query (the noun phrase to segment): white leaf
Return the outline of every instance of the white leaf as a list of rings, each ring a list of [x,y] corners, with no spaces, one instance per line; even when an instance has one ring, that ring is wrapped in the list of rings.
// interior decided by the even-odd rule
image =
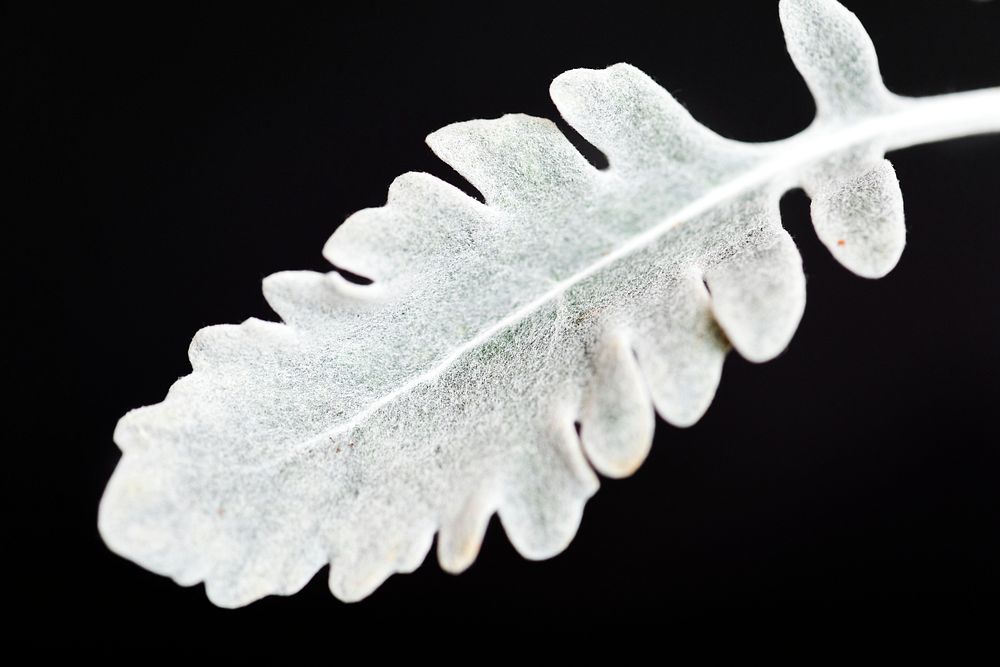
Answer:
[[[654,408],[673,425],[695,423],[711,402],[729,344],[752,362],[773,358],[787,345],[804,311],[805,285],[799,253],[779,222],[778,200],[787,189],[802,185],[811,195],[818,236],[847,267],[864,276],[881,276],[894,266],[904,245],[902,199],[884,150],[1000,128],[1000,90],[906,99],[884,90],[871,43],[853,15],[831,0],[781,0],[780,11],[790,53],[817,100],[818,116],[810,129],[783,141],[752,145],[722,138],[698,123],[662,88],[631,65],[565,72],[552,83],[551,95],[563,117],[609,157],[608,170],[593,169],[550,121],[521,115],[453,124],[427,137],[431,148],[482,192],[484,205],[428,174],[404,174],[391,185],[386,206],[358,211],[336,230],[323,252],[334,264],[375,280],[362,287],[331,273],[281,272],[264,280],[264,295],[285,323],[255,321],[203,328],[189,348],[193,372],[175,383],[162,403],[128,412],[114,433],[123,456],[100,503],[100,532],[112,550],[188,586],[202,580],[215,604],[238,607],[266,595],[294,593],[329,562],[331,591],[345,601],[364,598],[391,574],[418,568],[437,534],[437,554],[443,568],[457,573],[475,560],[488,520],[496,511],[513,545],[527,558],[547,558],[563,550],[577,530],[584,504],[599,486],[593,468],[610,476],[629,475],[651,447]]]

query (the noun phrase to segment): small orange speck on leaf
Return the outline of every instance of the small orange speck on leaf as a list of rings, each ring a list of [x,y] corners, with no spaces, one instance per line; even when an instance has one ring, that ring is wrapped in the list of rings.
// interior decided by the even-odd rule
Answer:
[[[846,242],[844,239],[840,239],[837,241],[837,245],[842,247],[843,246],[844,246]]]

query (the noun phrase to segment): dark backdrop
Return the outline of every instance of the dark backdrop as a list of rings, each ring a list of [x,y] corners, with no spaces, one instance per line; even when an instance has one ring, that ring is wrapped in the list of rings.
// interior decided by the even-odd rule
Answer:
[[[273,317],[260,294],[261,277],[283,268],[327,269],[319,249],[351,211],[382,204],[391,178],[407,170],[426,170],[467,188],[422,142],[425,134],[450,122],[517,111],[556,118],[546,87],[561,70],[628,61],[652,75],[703,121],[727,137],[772,140],[805,128],[813,113],[812,101],[785,53],[775,3],[719,1],[549,12],[537,4],[395,10],[348,4],[316,11],[232,9],[42,10],[29,15],[8,9],[3,20],[7,104],[14,112],[9,203],[28,204],[5,221],[7,261],[20,271],[8,280],[9,384],[16,394],[4,481],[9,517],[4,556],[21,564],[11,584],[23,608],[46,614],[84,610],[104,622],[173,618],[175,622],[274,620],[305,612],[316,620],[516,617],[544,623],[556,618],[689,617],[716,613],[893,618],[897,615],[990,612],[999,592],[997,353],[1000,135],[907,149],[890,155],[903,186],[909,243],[899,267],[883,281],[862,280],[836,265],[810,229],[807,197],[793,191],[781,203],[786,225],[800,246],[808,278],[808,304],[799,332],[783,356],[760,366],[730,355],[716,400],[701,423],[682,431],[659,421],[652,455],[632,479],[608,481],[588,504],[578,536],[563,554],[544,563],[521,560],[494,519],[477,563],[458,578],[441,572],[432,555],[416,574],[394,577],[361,604],[343,605],[327,593],[325,569],[294,598],[269,598],[237,613],[214,609],[200,586],[184,589],[108,552],[95,530],[98,501],[119,454],[111,438],[116,419],[131,408],[161,400],[172,381],[190,371],[185,353],[192,334],[204,325]],[[889,88],[913,96],[1000,84],[1000,4],[943,1],[847,2],[872,34]]]

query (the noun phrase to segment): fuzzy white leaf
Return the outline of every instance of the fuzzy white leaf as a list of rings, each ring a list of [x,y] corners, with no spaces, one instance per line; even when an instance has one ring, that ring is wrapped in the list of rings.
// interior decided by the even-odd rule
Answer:
[[[1000,90],[907,100],[883,88],[871,42],[853,15],[832,0],[781,0],[780,12],[790,53],[817,100],[817,119],[809,129],[786,140],[755,145],[724,139],[698,123],[662,88],[631,65],[565,72],[552,83],[551,95],[563,117],[609,157],[608,170],[593,169],[550,121],[521,115],[453,124],[427,137],[431,148],[482,192],[485,205],[427,173],[404,174],[391,185],[386,206],[358,211],[337,229],[323,251],[332,263],[375,280],[369,287],[348,283],[336,273],[281,272],[264,280],[264,295],[285,323],[257,321],[203,328],[190,345],[193,373],[175,383],[162,403],[128,412],[114,434],[123,455],[102,500],[98,526],[111,549],[186,586],[203,580],[214,603],[237,607],[269,594],[293,593],[329,562],[331,591],[344,601],[364,598],[392,573],[412,571],[423,561],[437,533],[437,557],[448,571],[461,571],[475,559],[489,518],[496,512],[517,551],[534,560],[558,554],[575,535],[585,502],[599,488],[594,469],[611,476],[629,475],[651,447],[654,407],[665,420],[682,427],[696,422],[711,402],[729,344],[751,361],[765,361],[782,352],[797,326],[806,302],[800,254],[779,221],[778,200],[792,186],[808,190],[819,237],[846,267],[864,276],[881,276],[894,266],[905,243],[900,188],[884,151],[920,142],[1000,129]]]

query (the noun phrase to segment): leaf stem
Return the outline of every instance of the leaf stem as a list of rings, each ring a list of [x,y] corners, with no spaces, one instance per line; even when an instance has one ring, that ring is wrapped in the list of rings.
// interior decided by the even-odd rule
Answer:
[[[905,105],[901,111],[883,118],[888,151],[920,144],[1000,131],[1000,87],[984,89],[918,98],[898,97]]]

